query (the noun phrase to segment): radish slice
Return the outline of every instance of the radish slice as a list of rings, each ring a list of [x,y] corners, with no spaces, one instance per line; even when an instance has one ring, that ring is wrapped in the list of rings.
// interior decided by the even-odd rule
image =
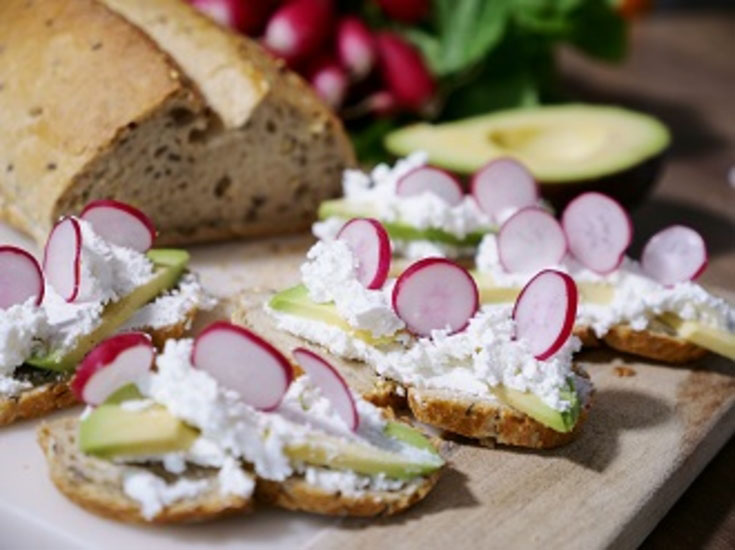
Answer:
[[[151,219],[138,209],[128,204],[113,200],[106,199],[91,202],[83,210],[80,217],[91,224],[95,232],[107,241],[119,246],[130,248],[140,252],[145,252],[152,247],[156,234],[156,229]]]
[[[568,204],[562,215],[562,224],[570,250],[576,259],[589,269],[601,274],[609,273],[619,266],[632,239],[633,227],[629,216],[623,207],[615,200],[603,194],[595,192],[588,192],[580,195]]]
[[[408,329],[413,333],[420,336],[430,336],[432,331],[446,329],[452,334],[465,328],[479,307],[479,295],[476,283],[466,269],[448,260],[441,258],[427,258],[414,262],[398,279],[392,292],[392,303],[397,315],[405,322]]]
[[[297,362],[309,378],[321,391],[324,396],[328,399],[339,416],[352,431],[356,431],[359,425],[359,416],[354,398],[346,382],[336,369],[320,356],[305,348],[295,348],[292,353]]]
[[[491,161],[481,168],[472,176],[471,185],[471,192],[481,210],[490,216],[495,223],[500,225],[511,215],[519,209],[537,204],[539,197],[539,191],[538,186],[533,176],[523,164],[511,158],[502,158]]]
[[[540,360],[546,360],[559,350],[571,335],[577,310],[578,292],[574,280],[567,274],[552,270],[543,270],[527,283],[516,300],[513,312],[513,318],[516,324],[516,337],[527,342],[534,357]]]
[[[644,247],[641,260],[641,265],[644,272],[663,285],[670,286],[677,283],[696,279],[706,268],[708,261],[708,255],[704,240],[700,234],[691,228],[681,225],[673,225],[652,236]]]
[[[35,305],[40,305],[44,295],[44,281],[41,269],[35,258],[23,249],[12,246],[0,246],[0,309],[6,309],[17,304],[21,304],[35,296]]]
[[[121,387],[135,381],[152,368],[155,352],[150,338],[147,334],[139,332],[131,332],[116,335],[102,342],[89,353],[80,364],[71,383],[71,388],[75,396],[81,401],[89,405],[100,405],[113,393]]]
[[[60,296],[68,302],[74,301],[78,295],[80,289],[82,237],[79,222],[74,217],[65,217],[58,222],[50,232],[44,251],[43,270],[49,283]]]
[[[243,401],[257,409],[268,411],[278,407],[292,380],[293,374],[291,364],[277,349],[254,333],[240,326],[223,321],[210,324],[195,340],[192,355],[192,362],[196,367],[206,371],[222,385],[237,392]]]
[[[402,197],[406,197],[418,195],[427,192],[433,193],[451,206],[455,206],[462,202],[464,195],[461,185],[455,177],[443,170],[434,167],[422,166],[412,170],[400,178],[396,185],[396,194]]]
[[[561,226],[556,219],[543,209],[533,206],[522,209],[514,214],[502,225],[498,237],[498,253],[500,261],[504,269],[509,272],[535,272],[545,267],[557,265],[565,255],[567,246],[565,236]]]
[[[367,289],[378,289],[382,287],[389,273],[391,254],[390,240],[386,231],[380,222],[374,219],[364,218],[357,218],[349,221],[344,225],[337,235],[337,239],[345,241],[357,259],[357,278]]]

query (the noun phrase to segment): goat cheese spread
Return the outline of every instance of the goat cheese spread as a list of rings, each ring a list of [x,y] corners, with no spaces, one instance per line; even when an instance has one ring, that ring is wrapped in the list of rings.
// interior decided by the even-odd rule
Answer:
[[[357,278],[357,260],[347,244],[339,239],[327,242],[319,241],[307,252],[307,260],[301,267],[302,281],[308,290],[310,299],[317,303],[334,303],[340,315],[355,329],[370,331],[374,337],[391,335],[403,328],[404,324],[393,311],[390,295],[393,281],[384,285],[381,289],[371,290],[364,287]]]
[[[493,388],[501,385],[521,391],[530,391],[555,410],[567,411],[571,405],[565,397],[569,379],[574,377],[572,369],[572,354],[580,349],[580,341],[573,337],[552,357],[543,361],[535,359],[523,341],[513,339],[514,324],[507,308],[484,308],[474,316],[465,330],[451,335],[443,331],[435,331],[430,338],[412,339],[408,346],[398,342],[382,346],[373,346],[332,325],[270,310],[280,329],[323,346],[335,355],[368,363],[381,375],[414,387],[455,390],[494,400]]]
[[[626,257],[618,269],[608,275],[601,275],[587,269],[572,258],[567,255],[559,265],[547,266],[567,273],[579,282],[602,283],[614,287],[613,299],[609,304],[579,303],[577,318],[578,323],[592,328],[600,338],[614,325],[627,323],[635,330],[644,330],[656,316],[667,312],[674,313],[683,319],[701,322],[711,327],[730,332],[735,332],[735,308],[722,299],[711,294],[698,284],[688,281],[667,287],[648,277],[642,270],[639,263]],[[490,275],[495,285],[506,287],[522,287],[537,273],[509,273],[504,270],[498,259],[496,235],[486,235],[481,243],[476,260],[478,271]]]
[[[327,398],[302,375],[292,383],[277,410],[273,412],[259,412],[241,401],[237,393],[222,387],[208,373],[193,367],[190,361],[193,340],[167,340],[164,350],[156,359],[157,369],[138,381],[138,388],[147,399],[133,402],[132,408],[149,406],[153,403],[164,405],[173,415],[199,430],[200,435],[188,450],[157,456],[128,458],[119,456],[116,461],[126,463],[159,460],[169,472],[179,474],[185,471],[187,463],[218,469],[219,491],[248,497],[253,491],[252,476],[241,468],[240,461],[252,463],[255,475],[271,480],[282,481],[293,475],[302,475],[327,490],[351,489],[352,495],[372,488],[400,488],[412,482],[313,467],[291,461],[284,451],[285,446],[296,444],[315,434],[321,433],[340,438],[367,442],[388,450],[399,450],[404,453],[424,453],[428,452],[383,436],[386,421],[378,409],[355,395],[360,421],[355,433],[344,423]],[[146,517],[154,517],[165,505],[178,499],[190,497],[208,489],[207,485],[186,483],[184,479],[170,486],[152,474],[131,469],[131,473],[124,486],[126,494],[140,503]]]
[[[405,175],[416,168],[426,165],[428,155],[423,152],[416,152],[398,161],[392,168],[385,164],[378,164],[369,175],[359,170],[345,170],[342,182],[344,200],[348,203],[353,204],[356,210],[386,222],[395,222],[404,224],[419,230],[438,229],[461,239],[474,232],[486,230],[493,225],[489,217],[481,211],[473,197],[465,196],[460,204],[452,206],[436,195],[430,192],[408,197],[402,197],[396,194],[396,184]],[[321,239],[328,240],[333,238],[346,220],[338,218],[329,218],[313,227],[314,234]],[[447,247],[444,252],[460,252],[461,248]]]
[[[32,387],[29,382],[17,380],[12,377],[15,368],[21,365],[24,360],[43,347],[42,341],[48,333],[48,324],[42,308],[35,304],[36,299],[32,297],[22,304],[16,304],[4,310],[0,310],[0,396],[12,396],[23,390]]]

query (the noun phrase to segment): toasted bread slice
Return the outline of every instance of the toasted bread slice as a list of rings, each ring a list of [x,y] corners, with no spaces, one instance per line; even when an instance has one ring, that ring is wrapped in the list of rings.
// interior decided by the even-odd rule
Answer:
[[[165,524],[171,523],[199,522],[238,513],[252,512],[253,505],[252,498],[220,494],[216,470],[203,468],[190,469],[182,475],[188,479],[208,481],[206,490],[197,496],[175,501],[165,507],[149,521],[143,516],[138,502],[126,495],[123,489],[123,476],[126,471],[138,469],[154,472],[152,468],[144,466],[123,466],[80,453],[77,442],[78,418],[65,418],[48,423],[43,421],[38,430],[38,440],[46,457],[52,481],[65,496],[90,512],[124,522]],[[170,474],[154,471],[162,477]]]
[[[276,482],[259,479],[256,488],[256,497],[257,501],[296,511],[303,511],[322,515],[360,517],[390,516],[402,512],[423,499],[431,490],[440,476],[440,470],[431,475],[409,483],[402,489],[394,491],[379,491],[375,490],[363,491],[353,494],[329,490],[310,484],[302,477],[294,477],[283,482]]]
[[[650,329],[639,331],[634,330],[628,325],[616,325],[609,330],[603,339],[607,345],[615,350],[670,364],[685,364],[701,358],[707,354],[708,350],[677,336],[669,332],[663,327],[655,325]]]
[[[274,320],[263,307],[271,297],[269,293],[249,293],[242,296],[233,314],[232,320],[256,331],[287,355],[294,347],[304,346],[329,357],[330,363],[338,369],[350,386],[367,400],[379,406],[408,407],[417,419],[427,424],[477,440],[490,446],[493,442],[532,448],[550,448],[566,444],[577,436],[585,420],[591,401],[591,395],[587,396],[582,413],[574,430],[568,433],[557,432],[545,426],[519,411],[496,401],[486,400],[455,392],[404,387],[395,381],[385,379],[377,375],[372,368],[359,361],[349,360],[334,356],[320,346],[308,342],[278,329]],[[589,378],[580,368],[578,378]]]
[[[16,395],[0,397],[0,427],[17,421],[41,417],[54,411],[74,405],[77,401],[70,389],[69,384],[72,373],[57,373],[36,369],[21,367],[23,376],[31,383],[32,387],[21,391]],[[191,308],[178,323],[158,328],[141,328],[150,335],[156,348],[162,348],[166,340],[172,338],[180,338],[189,327],[197,312],[197,308]]]
[[[123,473],[131,469],[143,469],[173,481],[179,478],[163,471],[160,467],[121,465],[85,455],[79,451],[77,442],[78,418],[66,418],[39,425],[38,439],[47,459],[51,479],[60,491],[71,500],[91,512],[120,521],[140,523],[172,523],[199,522],[237,513],[251,512],[253,508],[253,499],[230,495],[225,497],[218,492],[217,469],[191,468],[184,474],[188,479],[207,479],[210,485],[205,492],[195,497],[174,502],[163,508],[152,520],[146,520],[137,502],[126,495],[123,489]],[[440,469],[431,475],[411,481],[399,490],[364,490],[349,494],[310,484],[301,476],[295,476],[283,482],[278,482],[259,479],[256,486],[255,500],[287,509],[326,515],[365,517],[396,514],[422,500],[434,486],[440,475]]]

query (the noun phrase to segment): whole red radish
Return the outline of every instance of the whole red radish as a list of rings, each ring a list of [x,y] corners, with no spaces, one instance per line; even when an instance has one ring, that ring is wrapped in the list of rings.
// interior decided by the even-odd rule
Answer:
[[[264,43],[267,48],[277,55],[283,58],[291,65],[305,60],[318,51],[329,36],[332,23],[334,8],[331,0],[292,0],[279,7],[269,20],[265,30]]]
[[[356,80],[360,80],[369,74],[375,64],[377,55],[374,41],[370,30],[359,18],[351,16],[345,16],[338,22],[336,35],[337,53],[341,64],[347,68],[352,78]]]
[[[250,35],[256,35],[262,32],[274,3],[270,0],[189,0],[192,5],[200,11],[210,17],[223,26],[243,32]]]
[[[389,17],[405,23],[414,23],[424,18],[428,15],[430,7],[430,0],[376,0],[381,8]]]
[[[421,55],[414,47],[401,37],[394,33],[388,32],[381,32],[376,37],[376,43],[381,74],[385,85],[392,94],[400,107],[412,111],[420,111],[426,108],[433,97],[436,89],[436,84]]]
[[[70,385],[73,392],[78,399],[89,405],[98,405],[103,403],[107,397],[123,386],[136,381],[140,377],[151,369],[155,354],[151,340],[148,334],[137,332],[119,334],[103,341],[88,354],[80,364]]]
[[[40,267],[36,259],[26,251],[13,245],[0,246],[0,309],[6,309],[14,305],[21,304],[33,297],[35,298],[35,305],[39,305],[43,302],[44,290],[44,278]]]
[[[341,65],[336,60],[326,57],[321,59],[309,70],[308,79],[311,85],[320,97],[332,108],[336,110],[341,106],[347,93],[348,83],[347,75]]]

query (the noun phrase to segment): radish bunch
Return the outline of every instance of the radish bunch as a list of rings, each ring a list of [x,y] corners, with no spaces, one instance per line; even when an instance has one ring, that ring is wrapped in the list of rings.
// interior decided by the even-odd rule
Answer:
[[[401,110],[421,113],[430,104],[436,89],[435,81],[419,52],[402,37],[393,32],[372,30],[358,15],[338,12],[339,4],[334,0],[189,0],[192,5],[221,24],[260,40],[264,47],[303,75],[325,102],[335,109],[345,108],[345,112],[379,114],[385,114]],[[406,23],[414,23],[428,16],[430,6],[428,0],[378,0],[377,4],[387,17]]]

